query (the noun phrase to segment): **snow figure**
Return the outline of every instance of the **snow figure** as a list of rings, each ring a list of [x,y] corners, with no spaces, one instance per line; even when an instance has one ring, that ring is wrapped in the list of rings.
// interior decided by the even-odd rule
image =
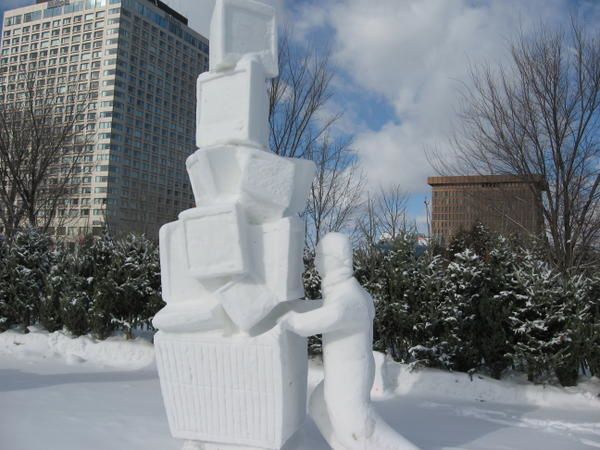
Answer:
[[[387,425],[375,411],[371,403],[370,393],[375,373],[375,365],[372,349],[374,307],[372,298],[353,277],[352,248],[348,238],[341,233],[329,233],[318,244],[315,264],[322,278],[323,307],[304,313],[289,312],[279,320],[282,326],[302,336],[308,336],[323,333],[323,353],[324,379],[315,389],[310,400],[310,413],[325,439],[334,450],[416,450],[417,448]]]
[[[166,306],[154,317],[156,353],[162,392],[171,432],[175,437],[187,440],[184,449],[280,449],[302,424],[306,414],[307,349],[305,339],[278,326],[275,319],[285,312],[304,307],[295,301],[304,297],[302,281],[304,228],[297,215],[304,207],[315,169],[313,162],[279,157],[267,151],[269,143],[267,79],[277,76],[277,30],[273,8],[251,0],[217,0],[211,24],[210,47],[210,71],[199,76],[197,86],[197,150],[186,162],[197,207],[180,213],[178,221],[162,226],[160,233],[162,293]]]

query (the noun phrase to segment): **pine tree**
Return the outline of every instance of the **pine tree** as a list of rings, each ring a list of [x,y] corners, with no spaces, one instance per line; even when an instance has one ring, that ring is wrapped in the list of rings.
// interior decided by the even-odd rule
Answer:
[[[488,295],[486,283],[487,271],[480,257],[471,250],[467,249],[455,255],[452,262],[448,265],[445,276],[441,302],[438,307],[438,348],[442,353],[438,356],[441,361],[446,361],[450,369],[467,372],[480,367],[480,358],[474,340],[477,334],[478,308],[482,298]]]
[[[9,307],[9,293],[7,283],[9,267],[8,250],[8,244],[4,238],[0,237],[0,332],[5,331],[15,324],[15,318],[11,315]]]
[[[422,365],[449,369],[451,365],[444,347],[446,342],[438,340],[442,330],[443,317],[441,313],[440,306],[443,300],[444,276],[447,264],[439,254],[433,257],[426,256],[419,259],[417,264],[410,273],[412,291],[411,295],[414,300],[413,311],[411,315],[411,333],[410,346],[407,350],[411,364],[418,366]]]
[[[13,241],[3,249],[4,257],[1,264],[0,275],[0,306],[5,325],[19,325],[27,332],[27,327],[38,322],[41,303],[43,299],[48,276],[53,263],[52,242],[49,236],[29,227],[17,233]]]
[[[489,252],[486,264],[488,268],[486,280],[486,294],[481,297],[477,306],[477,322],[475,328],[474,343],[477,347],[484,365],[493,377],[499,379],[504,371],[511,365],[512,339],[512,332],[510,320],[510,315],[518,294],[518,286],[513,274],[516,266],[513,249],[508,241],[500,236],[489,241],[493,247]]]
[[[114,270],[110,272],[116,293],[115,304],[116,323],[126,334],[129,339],[133,338],[133,331],[140,326],[151,327],[150,320],[164,305],[160,293],[160,273],[158,249],[152,242],[142,236],[129,235],[123,240],[117,243],[116,248]]]
[[[315,255],[314,251],[305,250],[303,257],[304,266],[303,279],[303,283],[306,300],[317,300],[322,298],[321,287],[321,279],[315,267]],[[320,356],[322,353],[322,335],[316,335],[308,337],[308,353],[312,356]]]
[[[374,296],[376,313],[375,326],[375,349],[388,352],[395,360],[406,362],[410,359],[409,351],[412,341],[412,317],[422,301],[420,293],[420,279],[419,262],[416,253],[416,238],[411,235],[399,235],[394,241],[383,241],[379,243],[379,253],[368,262],[370,277],[365,286]]]
[[[63,244],[58,244],[54,254],[53,263],[47,278],[46,288],[40,306],[40,312],[39,316],[40,324],[48,331],[53,332],[62,329],[64,324],[63,319],[64,314],[61,299],[65,291],[72,289],[74,282],[71,278],[77,275],[73,262],[73,251]]]
[[[116,249],[116,243],[109,234],[105,233],[81,249],[81,276],[88,281],[90,302],[88,310],[88,319],[91,332],[96,338],[105,339],[110,336],[116,329],[116,301],[118,294],[114,273],[118,268],[118,263],[115,259]]]
[[[75,337],[85,335],[89,333],[91,329],[89,320],[91,300],[88,293],[84,290],[78,290],[71,286],[60,295],[61,318],[65,328]]]
[[[576,382],[578,370],[578,340],[575,333],[577,312],[577,307],[581,280],[569,279],[556,272],[530,252],[526,252],[520,263],[515,275],[521,287],[521,291],[511,317],[514,331],[515,367],[526,372],[530,381],[543,382],[558,378],[562,385],[570,385]]]
[[[577,329],[582,345],[582,364],[589,372],[589,374],[597,377],[600,376],[600,276],[596,276],[590,279],[585,294],[580,296],[583,300],[579,307],[577,315],[578,323]]]

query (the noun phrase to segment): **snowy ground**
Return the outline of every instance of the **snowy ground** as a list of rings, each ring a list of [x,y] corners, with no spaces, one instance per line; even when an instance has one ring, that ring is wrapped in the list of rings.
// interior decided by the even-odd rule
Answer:
[[[152,346],[145,341],[125,342],[117,338],[100,344],[85,338],[73,340],[59,334],[33,333],[24,336],[13,333],[0,334],[0,450],[179,450],[181,443],[170,438],[154,364]],[[492,380],[476,377],[471,381],[467,375],[427,371],[408,373],[403,366],[388,365],[388,382],[392,383],[393,393],[386,398],[379,398],[375,406],[391,425],[424,449],[520,449],[571,450],[600,448],[600,382],[593,380],[576,389],[568,390]],[[309,419],[304,427],[285,450],[323,450],[328,449]],[[319,380],[321,373],[319,366],[313,363],[310,374],[311,388]]]

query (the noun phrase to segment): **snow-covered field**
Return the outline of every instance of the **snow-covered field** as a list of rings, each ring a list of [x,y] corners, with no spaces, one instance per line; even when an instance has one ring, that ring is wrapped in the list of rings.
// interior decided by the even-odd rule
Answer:
[[[153,347],[146,341],[125,342],[118,337],[98,344],[87,338],[71,339],[59,333],[48,335],[39,331],[24,335],[9,332],[0,334],[0,450],[178,450],[182,444],[170,437],[153,360]],[[519,449],[572,450],[600,448],[600,381],[592,380],[575,389],[534,386],[514,380],[500,382],[477,376],[472,380],[466,375],[427,370],[410,373],[402,366],[388,363],[386,381],[390,386],[390,393],[377,399],[376,407],[389,423],[424,449]],[[308,420],[304,427],[285,450],[327,450],[312,421]],[[311,364],[310,385],[314,386],[322,374],[318,364]]]

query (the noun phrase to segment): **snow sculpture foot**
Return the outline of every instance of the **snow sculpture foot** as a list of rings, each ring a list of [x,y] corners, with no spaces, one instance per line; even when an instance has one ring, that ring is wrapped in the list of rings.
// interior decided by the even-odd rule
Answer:
[[[306,313],[291,312],[280,319],[281,325],[303,336],[323,333],[323,354],[324,380],[315,390],[310,401],[310,413],[324,437],[334,450],[418,450],[415,446],[387,425],[372,407],[370,396],[375,374],[375,363],[372,350],[374,309],[372,297],[364,290],[353,276],[352,249],[349,239],[340,233],[329,233],[318,244],[315,265],[322,277],[323,306]]]
[[[191,441],[187,440],[189,441],[185,441],[183,446],[181,450],[204,450],[204,447],[202,443],[197,441]]]
[[[420,450],[391,428],[371,407],[366,417],[362,419],[362,426],[354,431],[350,429],[340,432],[334,431],[325,400],[324,389],[324,384],[322,381],[315,389],[310,399],[309,412],[322,435],[333,450]]]

